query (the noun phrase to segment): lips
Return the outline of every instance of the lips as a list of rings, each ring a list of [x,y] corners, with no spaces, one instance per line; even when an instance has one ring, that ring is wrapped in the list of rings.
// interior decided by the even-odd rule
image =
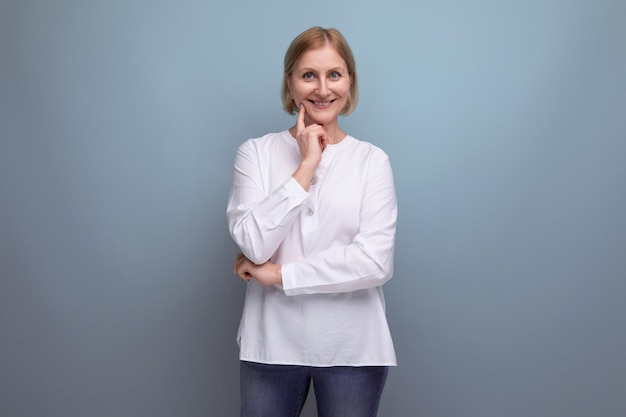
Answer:
[[[333,100],[325,101],[321,101],[307,100],[316,106],[317,107],[327,107],[335,101]]]

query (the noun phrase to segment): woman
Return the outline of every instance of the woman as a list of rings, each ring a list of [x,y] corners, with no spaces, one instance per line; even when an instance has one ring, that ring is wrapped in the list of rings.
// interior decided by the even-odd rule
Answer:
[[[297,114],[295,125],[287,130],[247,141],[241,145],[235,157],[233,178],[227,211],[230,234],[242,251],[235,260],[234,273],[248,282],[243,315],[238,334],[241,364],[241,416],[291,417],[300,415],[312,380],[319,415],[326,417],[375,416],[389,366],[396,366],[395,353],[386,318],[382,285],[392,277],[397,208],[393,176],[388,157],[381,149],[348,135],[339,127],[338,116],[350,114],[356,106],[358,89],[354,57],[345,39],[337,30],[314,27],[297,36],[286,51],[282,95],[283,107],[290,114]]]

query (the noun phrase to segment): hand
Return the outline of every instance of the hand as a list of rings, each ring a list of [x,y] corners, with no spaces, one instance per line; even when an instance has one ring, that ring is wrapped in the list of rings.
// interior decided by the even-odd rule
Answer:
[[[324,129],[322,125],[314,123],[307,126],[305,126],[305,116],[306,110],[304,105],[300,104],[298,116],[296,122],[296,134],[295,136],[299,147],[302,159],[302,162],[311,164],[316,168],[321,160],[321,153],[323,152],[330,140],[330,137]]]
[[[331,139],[321,124],[311,124],[305,127],[305,115],[306,111],[304,105],[300,103],[300,110],[297,119],[295,129],[296,130],[295,137],[299,147],[301,155],[301,162],[297,169],[293,174],[293,178],[300,184],[303,189],[308,191],[313,177],[318,166],[321,161],[321,155]]]
[[[251,279],[254,279],[261,284],[265,286],[282,284],[282,277],[280,265],[274,264],[270,262],[266,262],[260,265],[257,265],[252,262],[241,253],[235,259],[233,272],[247,282]]]

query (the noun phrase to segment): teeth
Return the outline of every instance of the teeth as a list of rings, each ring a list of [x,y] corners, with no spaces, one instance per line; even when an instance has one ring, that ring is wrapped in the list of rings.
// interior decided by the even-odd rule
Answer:
[[[320,106],[326,106],[330,104],[330,102],[314,102],[315,105]]]

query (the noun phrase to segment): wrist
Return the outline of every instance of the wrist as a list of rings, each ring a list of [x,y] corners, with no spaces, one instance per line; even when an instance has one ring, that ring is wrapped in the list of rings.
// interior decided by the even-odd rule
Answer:
[[[317,167],[321,161],[321,157],[316,159],[311,158],[302,160],[298,168],[298,170],[300,170],[307,173],[313,174],[317,168]]]
[[[318,164],[313,164],[302,161],[300,165],[297,170],[293,173],[293,177],[302,187],[304,189],[308,191],[309,187],[314,176],[314,174]]]
[[[282,270],[281,265],[275,265],[274,272],[274,278],[275,284],[280,285],[282,285]]]

